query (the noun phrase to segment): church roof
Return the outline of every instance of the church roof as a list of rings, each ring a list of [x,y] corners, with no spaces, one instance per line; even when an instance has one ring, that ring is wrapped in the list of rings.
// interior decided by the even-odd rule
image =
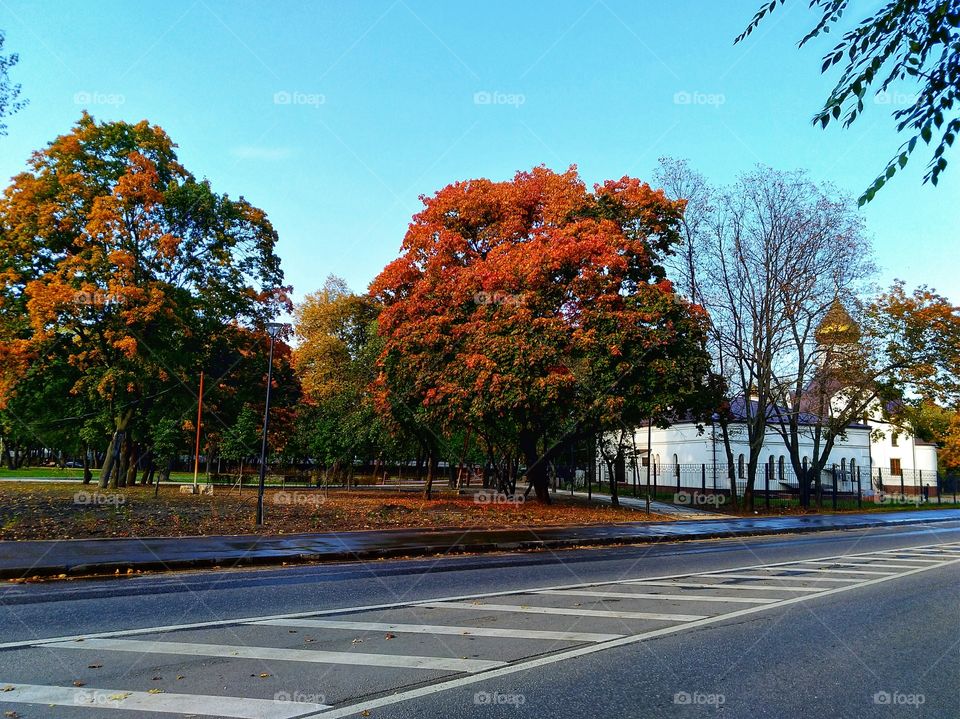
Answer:
[[[819,344],[848,344],[860,340],[860,328],[840,301],[836,297],[822,319],[815,331],[815,338]]]

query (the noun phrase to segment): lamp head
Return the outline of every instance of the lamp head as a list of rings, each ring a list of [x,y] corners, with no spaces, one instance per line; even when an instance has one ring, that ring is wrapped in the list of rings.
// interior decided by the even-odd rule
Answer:
[[[283,323],[268,322],[265,326],[266,331],[271,339],[276,339],[284,327]]]

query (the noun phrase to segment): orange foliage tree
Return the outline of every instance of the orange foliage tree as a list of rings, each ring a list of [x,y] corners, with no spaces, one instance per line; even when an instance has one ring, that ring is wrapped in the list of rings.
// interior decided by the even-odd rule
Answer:
[[[659,262],[678,240],[677,227],[684,205],[628,176],[587,189],[574,168],[560,174],[540,166],[502,183],[481,179],[452,184],[424,200],[424,209],[414,216],[403,242],[401,256],[385,268],[370,290],[383,307],[378,326],[384,343],[375,389],[379,408],[416,437],[432,458],[457,430],[465,429],[486,446],[489,455],[518,453],[537,498],[547,503],[547,463],[564,440],[589,437],[650,417],[660,420],[696,405],[710,365],[703,350],[705,313],[676,295]]]
[[[162,129],[145,121],[96,123],[86,112],[74,128],[31,156],[27,170],[15,177],[0,201],[0,354],[4,369],[0,382],[0,403],[17,394],[17,376],[25,362],[53,373],[66,367],[74,374],[70,394],[82,397],[108,417],[112,434],[100,479],[106,484],[116,457],[127,457],[136,418],[146,418],[157,395],[173,390],[189,395],[200,368],[227,344],[258,327],[286,303],[279,260],[274,251],[277,236],[264,212],[244,200],[214,193],[207,181],[199,181],[179,163],[173,142]]]

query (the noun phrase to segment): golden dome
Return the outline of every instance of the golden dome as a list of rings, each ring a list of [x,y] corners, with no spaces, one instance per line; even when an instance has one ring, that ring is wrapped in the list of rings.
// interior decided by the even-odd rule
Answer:
[[[848,344],[860,340],[860,330],[856,321],[852,318],[838,298],[836,297],[815,331],[815,338],[819,344]]]

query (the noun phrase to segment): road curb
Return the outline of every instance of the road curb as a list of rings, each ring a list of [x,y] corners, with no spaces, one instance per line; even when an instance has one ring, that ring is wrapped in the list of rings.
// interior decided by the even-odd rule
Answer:
[[[591,525],[583,527],[551,528],[552,532],[565,531],[570,536],[541,538],[531,531],[532,537],[505,541],[482,541],[482,534],[497,534],[497,530],[462,534],[460,541],[429,541],[429,534],[422,542],[394,547],[382,546],[350,549],[296,550],[281,551],[269,548],[258,551],[206,553],[201,556],[164,558],[156,554],[149,558],[118,559],[109,561],[72,561],[56,560],[19,566],[0,566],[0,579],[27,579],[37,577],[113,575],[139,571],[170,571],[216,567],[221,569],[301,563],[360,561],[458,554],[476,554],[513,551],[527,551],[703,540],[849,530],[958,521],[960,513],[955,510],[924,510],[923,516],[866,518],[862,521],[808,526],[711,528],[700,531],[651,532],[652,523],[637,523],[632,533],[623,525]],[[50,545],[44,556],[52,554],[57,544],[72,542],[117,542],[134,544],[141,540],[139,539],[56,540],[32,543]],[[338,534],[296,535],[296,538],[326,540],[364,532]],[[212,540],[259,539],[256,535],[232,537],[205,537]],[[614,532],[613,536],[577,536],[578,532]],[[659,526],[688,525],[702,522],[671,522]],[[734,523],[737,519],[712,521],[708,524]],[[0,542],[0,545],[16,546],[20,542]],[[949,515],[933,515],[939,511],[949,512]],[[177,543],[177,539],[167,538],[166,542]],[[295,535],[281,535],[285,541]],[[263,541],[279,540],[280,535]],[[193,538],[181,538],[186,542]]]

